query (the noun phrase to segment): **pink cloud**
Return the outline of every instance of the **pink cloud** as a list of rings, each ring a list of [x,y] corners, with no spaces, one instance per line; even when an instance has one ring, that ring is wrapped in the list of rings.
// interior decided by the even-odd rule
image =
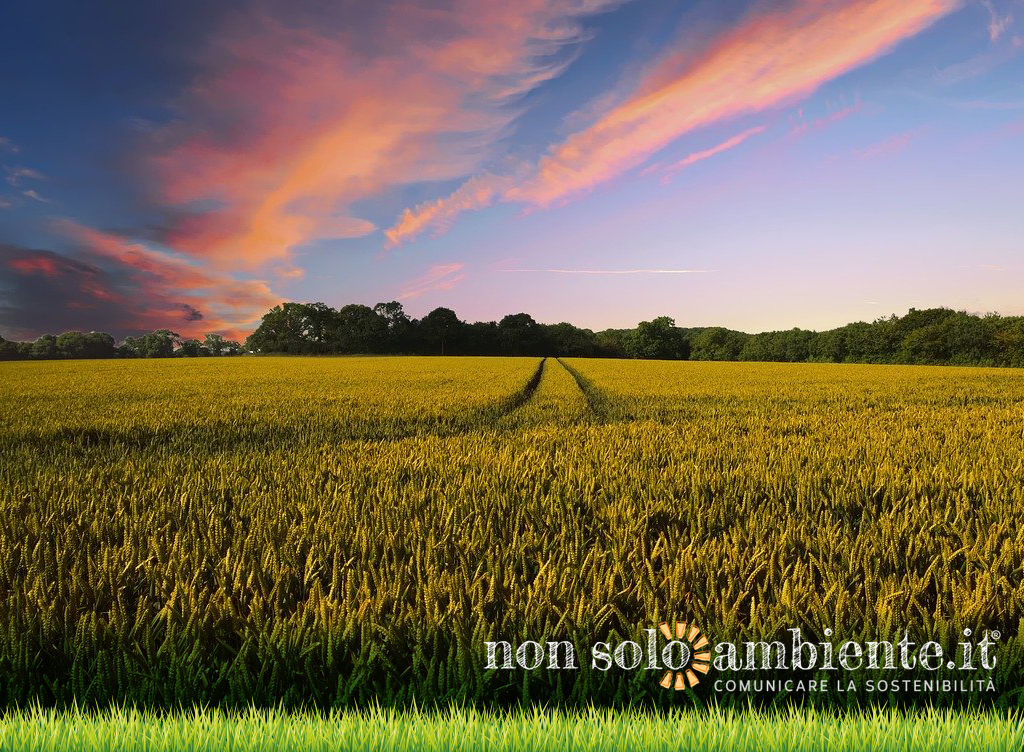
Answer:
[[[679,62],[671,56],[653,69],[635,97],[605,115],[598,122],[553,148],[541,161],[534,179],[514,190],[510,197],[543,206],[583,193],[629,169],[687,132],[732,117],[760,111],[809,95],[822,84],[891,50],[898,42],[917,33],[959,5],[955,0],[910,0],[894,5],[886,0],[858,0],[843,2],[802,1],[781,11],[754,14],[712,46],[702,61],[677,70]]]
[[[407,283],[399,297],[403,300],[409,300],[417,298],[429,292],[450,290],[467,276],[462,272],[466,264],[459,262],[451,263],[432,266],[426,274]]]
[[[520,202],[543,208],[572,199],[640,164],[683,135],[729,119],[766,110],[804,98],[826,82],[887,53],[901,41],[916,34],[959,6],[959,0],[909,0],[896,4],[883,0],[799,0],[778,10],[766,4],[710,44],[696,60],[689,46],[659,61],[642,76],[632,95],[562,142],[553,146],[525,179],[518,179],[502,194],[488,196],[484,204],[499,200]],[[415,226],[421,232],[438,215],[449,225],[456,213],[465,210],[463,197],[458,192],[403,214],[398,226]]]
[[[663,175],[663,183],[677,173],[699,162],[736,147],[755,135],[762,133],[766,130],[766,126],[756,126],[748,129],[711,148],[695,152],[678,161],[659,169]]]
[[[28,275],[33,274],[37,274],[49,277],[56,276],[60,271],[59,264],[52,258],[47,256],[39,255],[37,256],[26,256],[13,259],[8,262],[8,267],[18,273]]]
[[[438,234],[446,230],[461,212],[487,207],[511,185],[511,178],[497,176],[490,173],[485,173],[469,179],[453,193],[447,197],[424,203],[410,209],[406,209],[393,226],[385,231],[388,247],[393,247],[404,241],[414,237],[430,227]]]
[[[167,242],[174,248],[222,263],[252,267],[288,258],[291,249],[316,239],[363,236],[376,228],[356,210],[355,203],[407,183],[451,179],[477,170],[518,113],[516,102],[523,94],[562,72],[566,61],[556,53],[584,37],[578,18],[616,4],[610,0],[526,0],[510,4],[496,0],[456,0],[443,10],[406,0],[366,7],[368,17],[358,30],[347,28],[340,14],[302,28],[252,13],[216,35],[205,55],[205,71],[176,103],[181,119],[155,135],[156,156],[150,160],[163,202],[186,211]],[[194,211],[196,205],[213,205],[213,209]]]
[[[988,28],[991,42],[996,42],[1012,24],[1014,19],[1012,13],[1004,13],[999,11],[992,0],[982,0],[982,4],[988,12],[989,16],[989,24]]]
[[[55,223],[57,228],[76,243],[86,255],[107,268],[116,286],[102,286],[95,275],[83,275],[83,291],[87,296],[104,301],[119,300],[125,305],[125,327],[152,328],[170,327],[187,336],[197,336],[209,332],[219,332],[233,338],[244,338],[267,310],[282,301],[262,281],[237,279],[182,258],[158,251],[124,237],[64,220]]]
[[[905,150],[918,134],[918,130],[897,134],[878,142],[857,150],[853,152],[854,157],[861,160],[870,160],[894,155]]]

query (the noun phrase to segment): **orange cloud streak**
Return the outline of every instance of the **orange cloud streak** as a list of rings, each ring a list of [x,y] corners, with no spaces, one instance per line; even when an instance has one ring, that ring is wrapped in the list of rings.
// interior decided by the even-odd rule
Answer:
[[[731,117],[758,112],[810,94],[822,84],[889,51],[902,40],[917,33],[959,5],[958,0],[905,0],[895,5],[887,0],[862,0],[841,3],[803,0],[787,10],[753,16],[713,46],[702,61],[670,77],[678,61],[669,57],[649,74],[650,80],[669,80],[657,87],[640,86],[642,93],[607,114],[591,127],[570,137],[547,154],[533,179],[509,193],[509,198],[546,206],[585,191],[633,167],[685,133]]]
[[[265,311],[281,302],[262,281],[237,279],[199,266],[189,261],[156,251],[123,237],[64,220],[56,223],[57,228],[77,243],[88,253],[110,262],[116,274],[126,276],[131,295],[95,286],[87,292],[93,297],[106,300],[119,300],[136,306],[132,324],[154,328],[170,327],[186,336],[201,336],[206,333],[217,332],[234,339],[244,339]]]
[[[710,46],[696,61],[689,49],[667,57],[644,74],[633,95],[600,117],[595,123],[554,146],[525,179],[518,180],[502,194],[468,206],[460,190],[446,198],[406,211],[387,235],[392,244],[423,230],[439,217],[449,224],[458,212],[499,199],[546,206],[568,200],[636,166],[684,134],[739,116],[759,112],[808,96],[825,82],[879,57],[958,7],[961,0],[908,0],[895,4],[886,0],[799,0],[778,10],[765,10],[765,5]]]
[[[288,258],[290,250],[312,240],[360,236],[375,230],[374,223],[358,215],[355,203],[403,184],[460,177],[477,169],[515,116],[515,99],[563,70],[566,62],[555,53],[583,37],[577,18],[606,8],[619,0],[528,0],[511,4],[497,0],[457,0],[444,11],[410,1],[367,7],[368,18],[357,36],[337,19],[322,19],[316,28],[296,28],[265,17],[244,20],[214,39],[206,74],[181,98],[182,121],[156,134],[159,156],[153,160],[163,201],[186,212],[168,241],[172,247],[222,263],[254,267]],[[373,53],[365,43],[366,36],[374,37]]]
[[[740,145],[748,139],[765,131],[766,126],[757,126],[744,131],[711,148],[691,153],[683,159],[662,168],[663,179],[667,180],[679,172],[697,163]]]
[[[416,236],[429,227],[433,227],[436,232],[442,232],[448,228],[457,216],[463,212],[488,206],[511,186],[511,179],[487,173],[473,177],[467,181],[449,196],[419,205],[412,209],[406,209],[394,226],[385,231],[388,247],[394,247],[403,241]]]

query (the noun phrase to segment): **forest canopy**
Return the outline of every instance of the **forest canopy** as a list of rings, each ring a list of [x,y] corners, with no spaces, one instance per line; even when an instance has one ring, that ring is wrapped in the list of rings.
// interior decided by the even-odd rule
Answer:
[[[348,304],[337,310],[323,303],[284,303],[269,310],[244,345],[211,332],[203,340],[184,338],[167,328],[128,338],[116,345],[112,335],[100,332],[68,332],[58,335],[44,335],[33,342],[11,342],[0,337],[0,360],[136,357],[192,357],[238,355],[242,353],[312,355],[385,354],[550,356],[739,361],[882,363],[1024,366],[1024,317],[980,316],[947,308],[911,309],[906,315],[885,317],[818,332],[799,328],[750,334],[722,327],[681,327],[668,315],[641,322],[634,329],[612,329],[596,332],[567,323],[542,324],[525,313],[510,314],[495,322],[465,322],[450,308],[438,307],[418,320],[408,315],[398,301],[374,305]]]

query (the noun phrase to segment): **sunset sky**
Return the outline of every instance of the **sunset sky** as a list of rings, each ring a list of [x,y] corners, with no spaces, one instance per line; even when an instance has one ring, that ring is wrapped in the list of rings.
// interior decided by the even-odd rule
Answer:
[[[444,305],[471,322],[523,311],[546,323],[566,321],[597,330],[669,314],[682,326],[722,325],[750,332],[799,327],[818,329],[940,304],[979,313],[1024,314],[1024,0],[796,0],[765,2],[653,0],[179,2],[11,3],[0,12],[0,336],[19,340],[73,329],[109,331],[118,337],[165,327],[193,337],[212,331],[243,339],[271,306],[286,300],[342,305],[400,300],[414,317]]]

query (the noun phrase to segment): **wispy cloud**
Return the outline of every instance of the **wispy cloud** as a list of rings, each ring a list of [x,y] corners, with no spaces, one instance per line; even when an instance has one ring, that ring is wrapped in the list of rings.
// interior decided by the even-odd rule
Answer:
[[[617,270],[583,269],[537,268],[516,268],[512,269],[500,269],[496,271],[511,273],[541,273],[583,275],[667,275],[690,274],[704,274],[715,273],[716,270],[690,269],[635,269]]]
[[[908,0],[895,6],[886,0],[857,0],[850,2],[827,2],[804,0],[782,10],[756,13],[711,46],[703,59],[694,65],[684,55],[670,56],[649,72],[636,96],[553,149],[542,159],[534,179],[514,190],[511,197],[547,206],[583,192],[622,173],[681,136],[696,129],[735,116],[761,111],[813,93],[820,85],[891,50],[900,41],[915,34],[959,5],[955,0]]]
[[[862,160],[870,160],[895,155],[905,150],[920,133],[920,129],[895,134],[885,139],[853,151],[853,157]]]
[[[766,126],[757,126],[748,129],[710,148],[692,153],[680,160],[658,170],[662,176],[662,182],[667,182],[677,173],[699,162],[710,158],[738,146],[750,138],[762,133],[767,130]]]
[[[998,10],[995,4],[992,0],[982,0],[982,3],[988,12],[989,16],[989,34],[991,42],[996,42],[1011,26],[1014,20],[1012,13]]]
[[[21,166],[4,168],[6,182],[10,187],[19,191],[22,196],[43,203],[50,203],[49,199],[40,194],[37,190],[25,187],[26,181],[41,181],[46,179],[42,173],[32,168]],[[11,208],[12,202],[4,201],[0,204],[0,208]]]
[[[56,254],[37,253],[33,255],[25,255],[17,256],[8,260],[7,267],[21,274],[26,275],[37,274],[48,277],[53,277],[59,274],[62,266]]]
[[[1024,40],[1016,33],[1012,33],[1014,25],[1014,14],[1008,9],[1000,10],[995,3],[988,0],[981,1],[988,14],[988,33],[991,44],[987,48],[965,60],[945,66],[935,72],[934,78],[938,84],[952,85],[985,75],[1017,58],[1024,49]]]
[[[0,151],[5,151],[13,153],[18,153],[19,151],[17,145],[12,142],[9,138],[0,135]]]
[[[7,183],[13,187],[18,187],[22,185],[24,180],[41,180],[45,177],[35,169],[24,167],[10,167],[5,169]]]
[[[436,265],[429,269],[427,273],[407,283],[398,297],[402,300],[409,300],[417,298],[430,292],[450,290],[467,277],[463,272],[466,264],[459,262]]]
[[[632,95],[584,128],[553,147],[524,178],[517,178],[506,191],[489,193],[486,203],[503,200],[543,207],[565,202],[639,165],[673,141],[699,129],[743,115],[764,111],[808,96],[825,83],[892,50],[901,41],[916,34],[961,5],[959,0],[906,0],[895,5],[887,0],[798,0],[779,9],[765,3],[735,27],[714,40],[696,61],[689,46],[662,59],[642,76]],[[403,214],[400,224],[421,229],[439,215],[448,225],[463,208],[465,199],[459,192]],[[395,227],[389,240],[402,237]]]
[[[468,180],[453,193],[445,198],[423,203],[411,209],[406,209],[395,224],[385,232],[388,247],[393,247],[404,241],[413,238],[430,227],[436,235],[446,231],[461,212],[487,207],[512,184],[512,179],[488,173],[484,173]]]
[[[182,214],[166,241],[173,247],[226,265],[254,267],[288,258],[293,248],[321,238],[364,236],[376,227],[353,207],[359,202],[408,183],[453,179],[479,170],[519,113],[523,95],[566,70],[565,50],[586,37],[580,18],[616,5],[620,0],[527,0],[510,4],[501,0],[455,0],[442,8],[408,0],[366,5],[357,25],[348,24],[348,11],[335,13],[304,26],[251,12],[215,36],[205,55],[205,71],[178,101],[179,121],[155,133],[153,166],[163,203]],[[446,221],[444,212],[424,207],[438,223]],[[212,211],[194,212],[199,204],[214,204]],[[472,196],[454,198],[472,207]]]
[[[37,191],[33,189],[22,191],[22,195],[35,201],[45,203],[50,203],[50,200],[40,195]]]
[[[809,120],[804,120],[804,113],[802,109],[798,111],[790,131],[790,136],[796,136],[816,131],[843,120],[864,110],[864,104],[859,100],[852,105],[842,106],[829,114]]]

